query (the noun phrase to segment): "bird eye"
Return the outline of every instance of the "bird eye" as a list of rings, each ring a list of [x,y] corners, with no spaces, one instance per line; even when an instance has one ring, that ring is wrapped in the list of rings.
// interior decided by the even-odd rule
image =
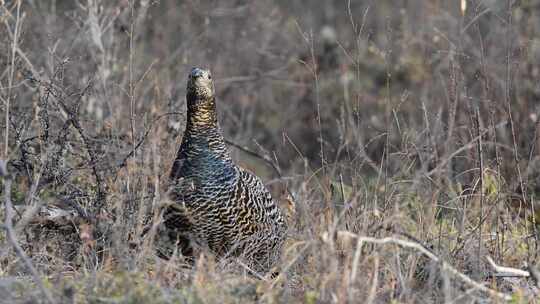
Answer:
[[[211,80],[212,78],[212,76],[210,75],[208,75],[208,79]]]

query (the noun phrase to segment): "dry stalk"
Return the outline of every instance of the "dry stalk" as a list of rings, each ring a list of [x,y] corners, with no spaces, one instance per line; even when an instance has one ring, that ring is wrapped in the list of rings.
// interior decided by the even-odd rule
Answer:
[[[477,150],[479,162],[480,176],[479,175],[480,201],[480,219],[478,231],[478,244],[477,259],[479,263],[480,261],[481,254],[482,248],[482,232],[484,212],[484,169],[483,150],[481,128],[479,108],[476,108],[476,128],[478,141],[477,142]],[[463,211],[465,214],[466,210]]]

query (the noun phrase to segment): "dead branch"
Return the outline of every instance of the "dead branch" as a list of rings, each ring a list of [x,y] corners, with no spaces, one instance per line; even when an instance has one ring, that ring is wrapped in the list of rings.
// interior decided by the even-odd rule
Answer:
[[[421,244],[414,241],[409,241],[400,239],[393,237],[378,238],[362,236],[346,231],[339,231],[337,235],[342,234],[347,237],[353,237],[357,239],[357,245],[356,252],[359,253],[364,243],[370,243],[379,245],[392,244],[407,248],[410,248],[418,251],[433,261],[438,263],[443,271],[446,271],[460,280],[464,283],[471,286],[476,289],[497,298],[507,301],[511,300],[512,296],[505,293],[502,293],[484,286],[480,283],[475,281],[455,268],[451,265],[443,260],[427,249]],[[352,276],[356,276],[356,272],[353,268]],[[356,255],[353,265],[359,265],[356,261]],[[354,277],[350,278],[354,280]]]
[[[106,196],[105,183],[104,179],[102,175],[99,171],[97,167],[97,156],[89,140],[87,135],[79,121],[78,116],[78,112],[80,104],[80,101],[85,94],[91,89],[92,85],[92,81],[90,81],[82,91],[79,95],[79,99],[77,100],[75,109],[71,110],[60,99],[58,102],[63,110],[68,114],[68,120],[71,124],[77,131],[82,140],[91,163],[92,171],[96,181],[97,191],[97,196],[96,200],[97,202],[95,212],[96,218],[99,218],[99,214],[101,210],[105,203]]]
[[[486,259],[494,271],[494,276],[501,277],[530,277],[530,273],[527,271],[515,268],[502,266],[497,265],[490,256],[487,256]]]

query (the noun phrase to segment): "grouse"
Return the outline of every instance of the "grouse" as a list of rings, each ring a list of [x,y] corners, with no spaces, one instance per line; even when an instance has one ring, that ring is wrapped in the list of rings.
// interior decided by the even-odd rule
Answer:
[[[188,257],[193,254],[193,246],[201,246],[208,249],[219,257],[235,256],[241,258],[251,270],[260,273],[267,273],[279,259],[281,251],[286,235],[287,226],[283,215],[260,179],[236,165],[231,158],[220,129],[217,118],[215,92],[211,72],[200,68],[193,68],[188,76],[186,97],[187,103],[187,120],[184,135],[170,174],[171,187],[170,191],[172,203],[164,213],[164,224],[170,238],[174,239],[183,254]]]

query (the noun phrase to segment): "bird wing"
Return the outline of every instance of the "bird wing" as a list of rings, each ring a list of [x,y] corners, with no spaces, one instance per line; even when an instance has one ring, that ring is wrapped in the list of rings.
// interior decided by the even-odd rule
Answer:
[[[239,177],[242,183],[244,184],[250,198],[250,201],[253,207],[261,210],[263,215],[264,215],[263,222],[271,222],[284,223],[284,221],[280,210],[276,203],[274,202],[270,193],[260,178],[242,168],[239,168]]]

